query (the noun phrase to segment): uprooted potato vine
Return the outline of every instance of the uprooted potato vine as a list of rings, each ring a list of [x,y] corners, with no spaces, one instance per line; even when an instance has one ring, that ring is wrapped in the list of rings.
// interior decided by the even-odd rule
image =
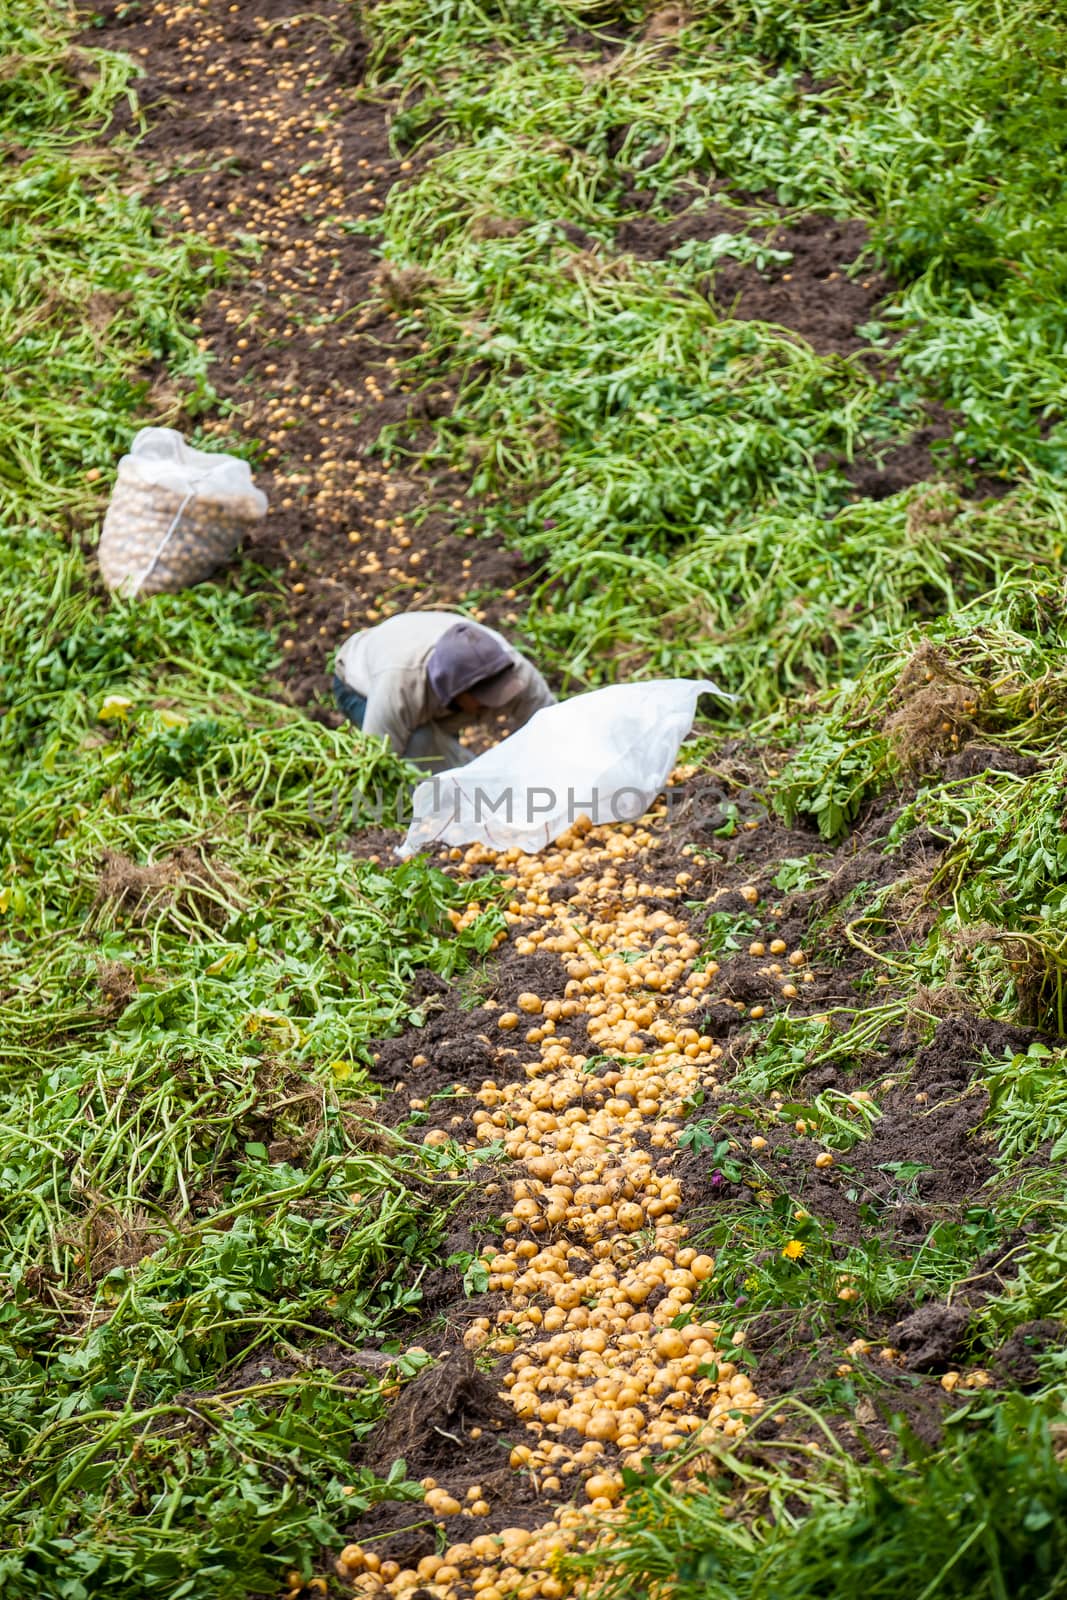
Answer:
[[[393,871],[353,862],[338,841],[372,804],[400,796],[403,768],[263,696],[275,649],[251,602],[229,587],[129,606],[100,599],[85,561],[53,524],[60,509],[86,523],[97,466],[109,467],[144,412],[143,361],[170,357],[170,375],[186,386],[202,365],[187,320],[204,282],[196,247],[159,240],[151,212],[125,194],[108,151],[87,146],[130,73],[122,58],[76,47],[60,13],[30,5],[3,24],[19,70],[4,83],[3,130],[31,150],[21,172],[4,167],[6,309],[0,332],[15,386],[4,399],[0,608],[2,812],[0,882],[0,1062],[5,1100],[0,1137],[3,1422],[0,1426],[4,1587],[11,1594],[233,1594],[274,1589],[280,1567],[335,1539],[355,1506],[409,1493],[401,1466],[388,1483],[350,1464],[351,1450],[381,1413],[383,1387],[419,1362],[388,1342],[413,1304],[445,1218],[465,1193],[462,1173],[439,1179],[431,1153],[375,1129],[365,1041],[411,1018],[411,978],[422,968],[448,975],[497,936],[491,914],[457,936],[447,914],[470,894],[420,862]],[[397,1354],[360,1364],[366,1337]]]
[[[788,758],[712,759],[728,794],[666,890],[693,920],[635,911],[658,881],[628,836],[597,841],[587,927],[548,882],[507,917],[563,938],[577,998],[541,997],[532,1032],[523,1073],[477,1090],[469,1140],[450,1090],[382,1128],[367,1041],[420,1026],[417,973],[454,977],[504,937],[492,892],[457,872],[353,861],[337,835],[405,785],[397,762],[298,715],[270,696],[274,642],[236,584],[130,606],[101,599],[78,544],[100,513],[99,489],[134,426],[209,411],[214,400],[192,318],[226,260],[169,232],[130,188],[127,149],[99,137],[132,82],[129,62],[79,43],[63,8],[22,0],[0,24],[4,143],[0,343],[10,381],[0,408],[0,989],[2,1321],[0,1463],[5,1592],[74,1600],[120,1592],[201,1600],[301,1589],[382,1502],[403,1501],[437,1550],[416,1570],[363,1550],[341,1565],[364,1589],[453,1596],[676,1595],[1042,1597],[1062,1594],[1064,1326],[1067,948],[1064,908],[1063,348],[1062,19],[1052,4],[754,5],[383,0],[365,9],[374,83],[392,96],[394,142],[420,158],[384,216],[382,292],[424,346],[415,375],[460,380],[429,453],[469,470],[489,528],[546,560],[528,628],[574,685],[640,670],[716,675]],[[469,1345],[531,1423],[564,1412],[584,1446],[532,1433],[518,1463],[565,1512],[570,1481],[604,1518],[571,1552],[487,1534],[476,1558],[448,1493],[357,1463],[398,1384],[418,1373],[421,1284],[470,1195],[469,1166],[497,1141],[530,1168],[500,1199],[497,1248],[450,1256],[465,1294],[505,1297],[469,1322]],[[732,262],[788,274],[770,229],[810,211],[861,220],[895,282],[850,354],[821,353],[791,328],[731,315],[714,288]],[[920,423],[931,398],[953,412],[938,480],[875,501],[850,487],[849,458],[878,458]],[[726,221],[651,255],[616,247],[622,223],[704,205],[714,180]],[[689,1216],[686,1185],[643,1154],[645,1137],[712,1199]],[[770,1366],[782,1349],[811,1354],[785,1401]],[[932,1390],[945,1409],[943,1437],[908,1433]],[[587,1055],[552,1042],[578,1012],[596,1048]],[[974,1167],[962,1202],[938,1187],[956,1161]],[[418,443],[394,428],[380,446],[394,464]],[[583,1195],[583,1149],[606,1169]],[[775,836],[765,803],[806,833]],[[543,1203],[564,1231],[540,1248]],[[719,874],[747,894],[718,910]]]
[[[83,564],[44,533],[5,551],[4,658],[23,661],[5,719],[4,996],[3,1255],[11,1295],[4,1312],[5,1458],[21,1475],[5,1506],[5,1581],[18,1593],[67,1563],[88,1594],[135,1581],[144,1593],[223,1592],[273,1581],[279,1559],[299,1562],[307,1541],[329,1542],[357,1504],[404,1491],[351,1467],[348,1453],[380,1412],[383,1374],[360,1368],[359,1344],[387,1339],[413,1304],[445,1216],[465,1193],[461,1175],[435,1184],[432,1157],[369,1122],[365,1042],[412,1015],[406,992],[421,967],[447,974],[496,937],[491,915],[456,936],[446,914],[465,894],[421,862],[391,871],[353,863],[326,822],[336,795],[360,817],[361,790],[398,786],[396,763],[377,755],[355,767],[351,742],[259,697],[254,680],[271,656],[235,594],[104,611],[86,588]],[[198,665],[153,665],[182,630]],[[31,563],[52,604],[47,618],[19,586]],[[227,635],[244,638],[247,662],[236,678]],[[93,1519],[106,1516],[119,1533],[93,1533]]]
[[[404,97],[393,139],[426,158],[419,178],[394,190],[383,219],[396,302],[427,341],[416,371],[459,373],[457,405],[435,424],[434,453],[475,467],[475,486],[500,494],[489,525],[543,558],[553,582],[535,593],[529,621],[542,647],[558,650],[568,671],[588,683],[644,660],[657,670],[709,671],[742,690],[747,713],[813,682],[833,686],[912,618],[938,613],[987,588],[1013,561],[1055,557],[1063,526],[1063,338],[1054,313],[1065,279],[1063,175],[1052,132],[1062,112],[1062,34],[1054,6],[1034,4],[1008,18],[986,4],[858,8],[842,27],[837,8],[787,4],[590,7],[543,3],[425,8],[388,0],[368,12],[381,82]],[[806,210],[863,219],[899,283],[864,329],[869,355],[820,355],[790,328],[734,318],[715,294],[716,265],[729,255],[755,255],[768,226]],[[848,482],[830,462],[883,451],[917,425],[924,395],[957,409],[943,465],[964,487],[981,470],[1019,480],[1009,502],[926,512],[929,491],[848,505]],[[712,237],[641,259],[615,242],[620,225],[636,216],[696,215],[714,200]],[[1035,71],[1018,58],[1018,28],[1035,30]]]
[[[347,806],[378,781],[395,792],[399,769],[382,756],[353,767],[351,741],[282,710],[245,686],[269,660],[269,645],[233,594],[103,612],[77,559],[44,533],[5,553],[4,653],[17,660],[34,608],[18,584],[28,567],[50,575],[51,620],[38,612],[6,718],[2,1069],[7,1103],[1,1140],[4,1190],[6,1461],[22,1463],[21,1482],[6,1503],[8,1585],[37,1584],[73,1535],[70,1562],[86,1593],[136,1580],[145,1592],[173,1593],[203,1568],[204,1593],[269,1581],[279,1559],[299,1560],[304,1541],[328,1542],[355,1505],[395,1491],[348,1465],[348,1452],[380,1411],[381,1378],[351,1359],[367,1335],[386,1340],[412,1305],[446,1213],[465,1193],[460,1176],[431,1189],[432,1157],[368,1123],[365,1041],[411,1017],[406,991],[420,967],[446,974],[496,937],[491,915],[456,937],[446,914],[465,894],[421,862],[391,871],[353,863],[323,821],[337,793]],[[156,669],[156,644],[178,630],[188,632],[199,667]],[[225,630],[244,631],[249,660],[235,680]],[[116,1537],[92,1534],[86,1520],[102,1514],[123,1530]],[[310,1336],[326,1358],[301,1353]]]

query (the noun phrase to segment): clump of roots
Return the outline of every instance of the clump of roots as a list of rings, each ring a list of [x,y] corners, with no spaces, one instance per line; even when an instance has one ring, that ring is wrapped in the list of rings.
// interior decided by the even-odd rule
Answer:
[[[107,1004],[109,1014],[113,1016],[120,1015],[137,991],[137,983],[132,969],[123,961],[98,961],[97,966],[97,977],[100,990]]]
[[[976,731],[983,692],[952,664],[941,650],[925,642],[907,662],[895,686],[890,709],[884,719],[882,729],[901,765],[912,771],[925,769],[937,755],[955,750]]]
[[[923,535],[934,529],[950,526],[956,520],[960,510],[960,501],[958,495],[945,485],[934,485],[914,497],[908,505],[906,526],[908,534],[913,537]]]
[[[1025,1024],[1063,1035],[1067,1030],[1067,955],[1054,939],[1047,942],[1041,937],[1006,934],[1001,937],[1002,948],[1014,981],[1019,1020]]]
[[[645,24],[641,34],[642,40],[647,43],[672,40],[678,36],[691,21],[691,16],[685,6],[677,4],[667,4],[652,12]]]
[[[142,925],[167,916],[184,926],[187,921],[218,927],[239,908],[233,894],[234,877],[207,860],[199,850],[185,845],[159,861],[140,866],[119,850],[103,851],[94,902],[95,922],[107,912],[123,915]]]
[[[514,217],[504,217],[493,214],[482,214],[474,217],[470,226],[471,238],[478,240],[489,240],[514,237],[526,230],[531,225],[522,219]]]
[[[432,272],[418,266],[398,267],[385,260],[375,275],[375,284],[383,299],[392,310],[400,311],[422,304],[425,300],[427,292],[436,281]]]
[[[137,1207],[125,1212],[113,1205],[99,1204],[87,1217],[78,1232],[63,1236],[62,1241],[75,1251],[75,1262],[89,1284],[97,1283],[117,1267],[131,1268],[166,1244],[169,1233],[159,1216]]]

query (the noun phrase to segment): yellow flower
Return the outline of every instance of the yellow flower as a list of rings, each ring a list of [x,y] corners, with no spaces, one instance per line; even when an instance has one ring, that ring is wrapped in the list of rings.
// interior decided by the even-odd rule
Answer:
[[[184,727],[188,725],[188,718],[180,714],[167,709],[161,709],[157,711],[158,721],[165,727],[172,728]]]
[[[106,695],[98,712],[98,719],[104,721],[126,719],[133,702],[130,698],[119,695]]]
[[[341,1059],[330,1062],[330,1068],[337,1081],[343,1081],[352,1075],[354,1068],[354,1064],[348,1060]]]
[[[805,1246],[803,1242],[797,1239],[790,1239],[784,1247],[781,1253],[783,1258],[794,1261],[801,1259],[805,1252]]]

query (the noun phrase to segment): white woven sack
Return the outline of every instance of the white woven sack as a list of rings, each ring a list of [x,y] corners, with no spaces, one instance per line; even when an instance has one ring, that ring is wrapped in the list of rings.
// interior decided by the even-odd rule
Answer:
[[[230,454],[202,452],[189,447],[175,429],[151,428],[138,432],[128,455],[122,457],[98,547],[99,566],[109,589],[131,596],[162,592],[175,592],[208,578],[231,557],[243,535],[266,514],[267,497],[254,487],[248,463]]]
[[[515,848],[532,855],[545,848],[581,815],[601,824],[634,820],[644,813],[664,784],[691,725],[702,692],[733,700],[710,680],[656,679],[606,687],[539,710],[523,728],[467,765],[447,770],[417,785],[413,797],[413,820],[396,854],[402,858],[439,844],[458,845],[479,842],[499,851]]]

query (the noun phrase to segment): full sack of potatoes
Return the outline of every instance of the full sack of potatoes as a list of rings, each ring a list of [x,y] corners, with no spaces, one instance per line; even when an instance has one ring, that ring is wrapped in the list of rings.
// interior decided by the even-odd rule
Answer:
[[[136,434],[129,454],[122,457],[98,547],[99,566],[108,588],[129,596],[162,592],[175,592],[208,578],[231,557],[242,537],[267,514],[267,497],[254,487],[248,463],[229,454],[201,452],[189,446],[175,429],[147,428]]]

